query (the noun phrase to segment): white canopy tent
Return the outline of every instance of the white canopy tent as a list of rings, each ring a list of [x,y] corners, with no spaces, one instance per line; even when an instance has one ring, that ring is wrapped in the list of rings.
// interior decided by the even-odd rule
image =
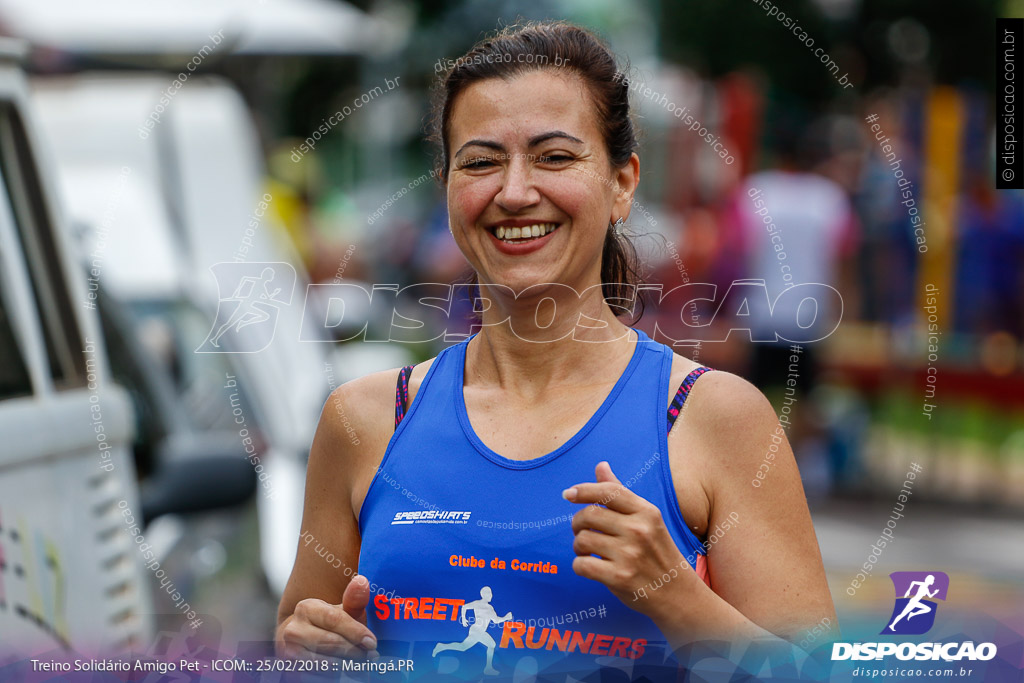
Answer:
[[[275,55],[358,54],[387,50],[397,38],[386,24],[345,3],[335,0],[179,0],[164,2],[143,2],[132,0],[0,0],[0,26],[13,36],[27,40],[34,46],[78,53],[109,55],[191,54],[212,41],[210,36],[221,31],[225,41],[218,49],[223,54]]]

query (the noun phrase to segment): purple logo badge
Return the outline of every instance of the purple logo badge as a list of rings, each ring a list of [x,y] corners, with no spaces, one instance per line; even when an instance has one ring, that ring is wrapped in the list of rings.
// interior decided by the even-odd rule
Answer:
[[[881,634],[919,635],[925,633],[933,627],[937,604],[934,600],[946,600],[949,583],[949,578],[947,574],[938,571],[922,572],[891,572],[890,577],[893,582],[896,596],[894,609],[887,625]]]

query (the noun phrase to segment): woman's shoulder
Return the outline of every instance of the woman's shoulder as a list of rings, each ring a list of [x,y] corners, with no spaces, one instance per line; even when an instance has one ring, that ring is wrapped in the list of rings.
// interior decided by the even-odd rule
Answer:
[[[325,405],[324,413],[329,416],[336,422],[340,419],[348,421],[352,427],[357,423],[375,432],[383,431],[390,436],[394,423],[394,410],[400,370],[398,367],[374,372],[346,382],[332,391]],[[414,365],[408,381],[408,408],[427,372],[437,357]],[[332,411],[327,410],[332,404],[342,409]]]
[[[316,477],[327,490],[322,494],[328,496],[335,495],[335,486],[339,486],[349,494],[353,518],[357,519],[363,500],[395,429],[394,424],[396,392],[400,367],[371,373],[344,383],[332,391],[325,402],[310,457],[310,466],[323,476]],[[415,365],[409,384],[410,402],[422,379],[434,359]]]
[[[744,432],[766,430],[773,431],[778,421],[771,404],[760,390],[751,383],[738,375],[720,370],[702,373],[698,382],[694,382],[684,405],[688,414],[687,420],[691,429],[712,439],[734,439],[751,438]],[[671,399],[687,376],[705,366],[675,352],[673,359],[670,386]]]

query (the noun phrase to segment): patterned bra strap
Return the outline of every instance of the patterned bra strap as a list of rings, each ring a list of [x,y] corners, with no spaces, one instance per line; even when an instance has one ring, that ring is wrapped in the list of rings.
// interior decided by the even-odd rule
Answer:
[[[408,401],[408,381],[414,367],[413,365],[409,365],[402,368],[399,373],[396,390],[395,413],[395,427],[397,427],[405,415]]]
[[[687,375],[681,384],[668,410],[667,421],[667,428],[669,433],[679,415],[684,404],[695,381],[706,372],[713,370],[713,368],[701,366],[697,368]]]

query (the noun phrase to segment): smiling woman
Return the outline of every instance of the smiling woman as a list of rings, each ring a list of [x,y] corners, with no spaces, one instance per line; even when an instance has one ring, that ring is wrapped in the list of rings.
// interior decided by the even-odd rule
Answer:
[[[518,29],[512,28],[471,50],[454,69],[445,74],[437,91],[431,137],[439,149],[436,168],[448,185],[448,200],[465,195],[455,192],[468,181],[479,190],[493,184],[498,168],[519,167],[563,181],[550,189],[573,195],[571,200],[584,206],[592,195],[613,196],[616,203],[614,221],[627,217],[638,176],[637,141],[629,106],[628,88],[623,87],[613,55],[598,41],[584,30],[562,23]],[[588,241],[601,252],[579,255],[600,268],[599,280],[604,301],[636,303],[642,316],[644,301],[634,295],[638,277],[635,251],[631,243],[614,230],[607,230],[609,210],[592,207],[602,215],[596,222],[604,238]],[[549,242],[559,243],[553,234],[563,223],[556,221],[541,222],[536,235],[529,216],[519,219],[510,213],[484,227],[495,237],[494,248],[507,255],[534,253]],[[508,128],[530,121],[536,131],[518,150],[493,134],[497,129],[464,135],[452,129],[495,113]],[[523,188],[513,183],[496,196],[496,203],[522,200],[516,195]],[[482,274],[456,234],[456,239],[479,279]],[[561,127],[572,120],[577,134]],[[541,120],[551,121],[549,129],[536,124]],[[579,137],[582,130],[591,135],[589,141]],[[476,97],[458,97],[469,89]],[[527,62],[525,55],[542,57]],[[529,227],[531,235],[523,234],[522,227]],[[550,102],[537,100],[546,94]],[[530,282],[561,282],[555,279]],[[483,104],[483,112],[472,109]]]
[[[697,365],[618,319],[633,300],[636,270],[631,244],[616,228],[629,217],[640,172],[626,85],[609,50],[588,31],[565,23],[512,27],[479,44],[441,76],[434,130],[440,151],[437,173],[446,186],[451,234],[476,275],[481,303],[480,331],[420,365],[370,375],[338,387],[329,400],[342,403],[361,441],[352,443],[333,410],[324,409],[309,459],[303,525],[343,560],[343,576],[301,546],[279,611],[278,650],[288,656],[411,653],[418,671],[440,671],[464,681],[529,669],[547,677],[584,677],[604,666],[627,667],[631,679],[676,677],[678,648],[695,640],[795,642],[822,620],[835,617],[796,464],[784,438],[775,455],[773,477],[757,490],[748,484],[779,424],[766,399],[743,379]],[[601,617],[564,629],[534,627],[550,616],[597,607]],[[425,599],[453,604],[452,619],[418,619],[408,607]],[[571,512],[571,524],[472,525],[468,519],[564,519]],[[380,475],[386,469],[391,481],[431,506],[424,515]],[[481,559],[468,565],[449,562],[454,556]],[[559,567],[559,572],[530,571],[529,565]],[[527,572],[508,569],[525,556]],[[549,59],[520,60],[522,54],[546,55]],[[637,600],[640,588],[659,587]]]

